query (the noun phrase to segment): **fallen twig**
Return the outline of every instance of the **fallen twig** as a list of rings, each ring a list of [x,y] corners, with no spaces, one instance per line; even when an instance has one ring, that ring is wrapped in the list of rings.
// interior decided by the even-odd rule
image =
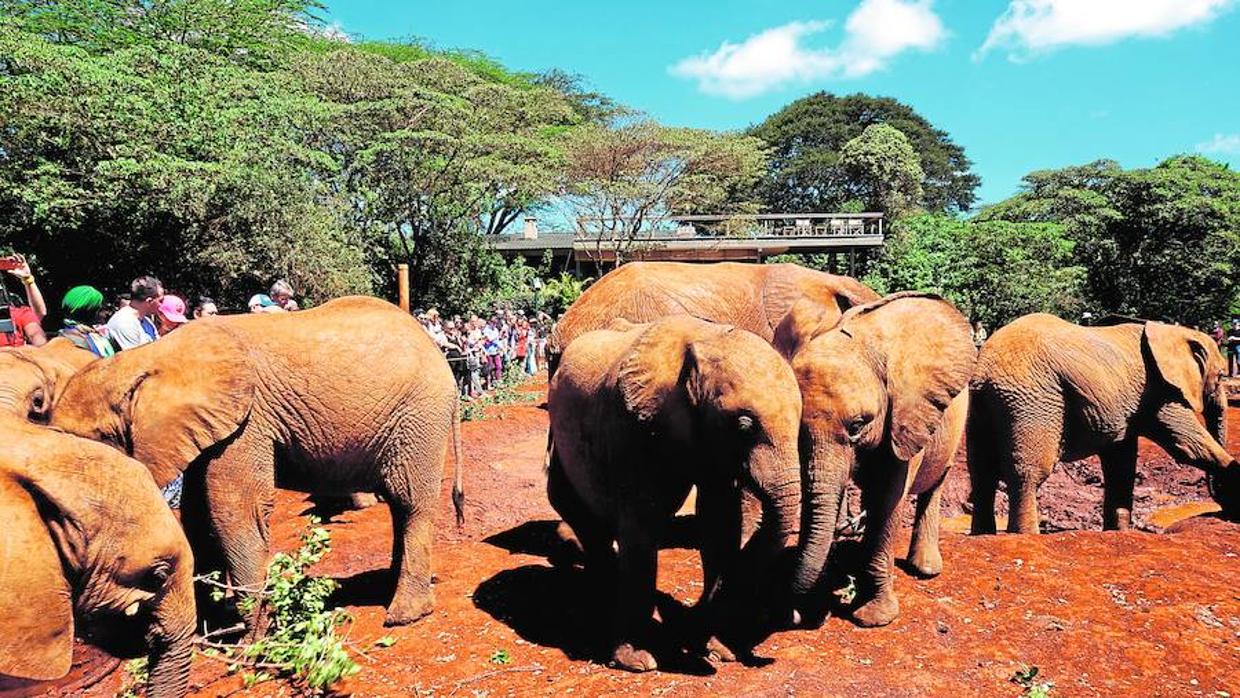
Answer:
[[[510,673],[517,673],[539,671],[545,668],[540,664],[536,664],[514,667],[508,667],[485,672],[456,681],[453,686],[452,690],[448,694],[449,698],[454,695],[461,688],[468,684],[483,680],[495,676]]]

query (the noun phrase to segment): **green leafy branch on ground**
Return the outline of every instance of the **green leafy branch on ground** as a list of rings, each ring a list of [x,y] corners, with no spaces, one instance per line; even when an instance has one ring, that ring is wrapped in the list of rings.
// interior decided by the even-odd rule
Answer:
[[[1009,680],[1023,689],[1023,698],[1049,698],[1055,683],[1048,681],[1036,681],[1040,669],[1036,666],[1028,666],[1023,669],[1016,671]]]
[[[362,654],[340,631],[352,618],[345,610],[327,607],[329,598],[339,585],[332,579],[310,575],[307,571],[330,551],[330,534],[316,517],[311,517],[298,549],[290,553],[277,553],[268,565],[267,580],[261,590],[238,589],[219,581],[217,573],[200,577],[200,581],[210,586],[212,599],[220,602],[229,591],[243,594],[237,608],[248,617],[270,620],[270,624],[264,637],[250,644],[226,644],[212,639],[238,628],[230,628],[208,633],[197,641],[203,655],[227,663],[230,672],[244,671],[243,678],[247,687],[275,678],[288,678],[309,693],[322,694],[339,681],[360,671],[349,650]]]
[[[530,403],[538,398],[534,393],[517,390],[518,386],[528,379],[518,363],[513,362],[506,367],[503,376],[496,387],[490,394],[474,400],[463,402],[460,412],[460,418],[461,422],[483,420],[486,415],[486,407]]]

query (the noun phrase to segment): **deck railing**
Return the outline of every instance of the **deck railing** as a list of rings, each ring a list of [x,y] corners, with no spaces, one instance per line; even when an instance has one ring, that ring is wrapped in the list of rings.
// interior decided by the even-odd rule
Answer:
[[[755,239],[806,238],[828,238],[882,236],[884,231],[884,216],[880,213],[869,212],[848,214],[835,213],[718,215],[697,215],[669,216],[649,224],[634,235],[608,227],[608,219],[580,218],[575,236],[578,240],[594,240],[621,237],[642,240],[668,240],[702,238],[751,238]]]

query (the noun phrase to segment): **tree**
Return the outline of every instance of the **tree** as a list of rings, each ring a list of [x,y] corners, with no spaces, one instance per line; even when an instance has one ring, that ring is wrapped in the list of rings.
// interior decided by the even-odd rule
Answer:
[[[977,220],[1039,220],[1060,221],[1075,244],[1075,262],[1089,270],[1087,302],[1093,311],[1204,325],[1228,311],[1240,287],[1240,175],[1221,164],[1198,156],[1175,156],[1150,169],[1123,170],[1113,162],[1101,161],[1078,167],[1033,173],[1025,178],[1025,190],[1006,201],[982,211]]]
[[[847,142],[840,153],[839,167],[849,178],[858,198],[863,202],[866,210],[880,211],[894,216],[913,208],[923,197],[922,182],[924,175],[917,156],[907,138],[897,129],[886,124],[870,125],[860,136]]]
[[[617,266],[632,251],[641,233],[674,214],[717,213],[740,213],[753,210],[753,203],[736,198],[736,193],[749,187],[759,176],[766,160],[759,140],[748,136],[693,129],[665,127],[647,120],[612,127],[595,126],[579,129],[566,143],[565,187],[570,204],[578,215],[582,233],[595,238],[598,260],[603,249],[614,250]]]
[[[974,320],[980,320],[992,329],[1030,312],[1050,312],[1072,320],[1079,315],[1085,270],[1072,264],[1073,244],[1059,225],[1048,223],[972,222],[944,216],[924,214],[898,219],[881,257],[864,281],[883,294],[903,289],[938,293],[949,299]]]
[[[749,134],[760,138],[771,147],[770,165],[758,188],[758,196],[767,210],[788,212],[838,211],[856,198],[851,179],[840,167],[840,156],[845,144],[859,136],[872,124],[887,124],[904,134],[916,152],[923,174],[921,199],[915,203],[926,210],[948,212],[967,210],[972,206],[980,179],[971,172],[971,163],[961,147],[952,142],[947,133],[934,127],[910,107],[893,99],[857,94],[843,97],[821,92],[793,102],[749,130]]]

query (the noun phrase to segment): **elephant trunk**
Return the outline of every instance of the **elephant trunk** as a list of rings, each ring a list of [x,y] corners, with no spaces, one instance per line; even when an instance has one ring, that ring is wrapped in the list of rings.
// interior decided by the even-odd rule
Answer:
[[[189,673],[193,652],[193,636],[196,623],[196,613],[191,573],[188,567],[177,573],[153,613],[153,622],[148,637],[150,649],[148,698],[180,698],[188,692]]]
[[[1209,473],[1216,473],[1240,467],[1211,432],[1222,428],[1217,426],[1210,430],[1203,427],[1193,409],[1180,403],[1170,402],[1162,405],[1154,419],[1154,440],[1180,462],[1192,465]],[[1224,414],[1213,421],[1225,420]]]
[[[852,464],[851,450],[837,446],[833,449],[823,436],[810,434],[808,452],[810,456],[803,468],[802,481],[805,493],[802,517],[800,552],[793,578],[793,592],[795,596],[803,597],[813,592],[823,578],[830,549],[833,542],[840,507]]]
[[[1204,396],[1206,424],[1211,436],[1226,450],[1228,443],[1227,424],[1226,415],[1228,404],[1227,393],[1222,381],[1216,381],[1214,392]]]
[[[798,455],[794,446],[782,449],[770,445],[755,449],[750,459],[749,471],[762,505],[761,526],[769,529],[771,540],[777,549],[783,549],[796,540],[802,494],[801,475]]]

